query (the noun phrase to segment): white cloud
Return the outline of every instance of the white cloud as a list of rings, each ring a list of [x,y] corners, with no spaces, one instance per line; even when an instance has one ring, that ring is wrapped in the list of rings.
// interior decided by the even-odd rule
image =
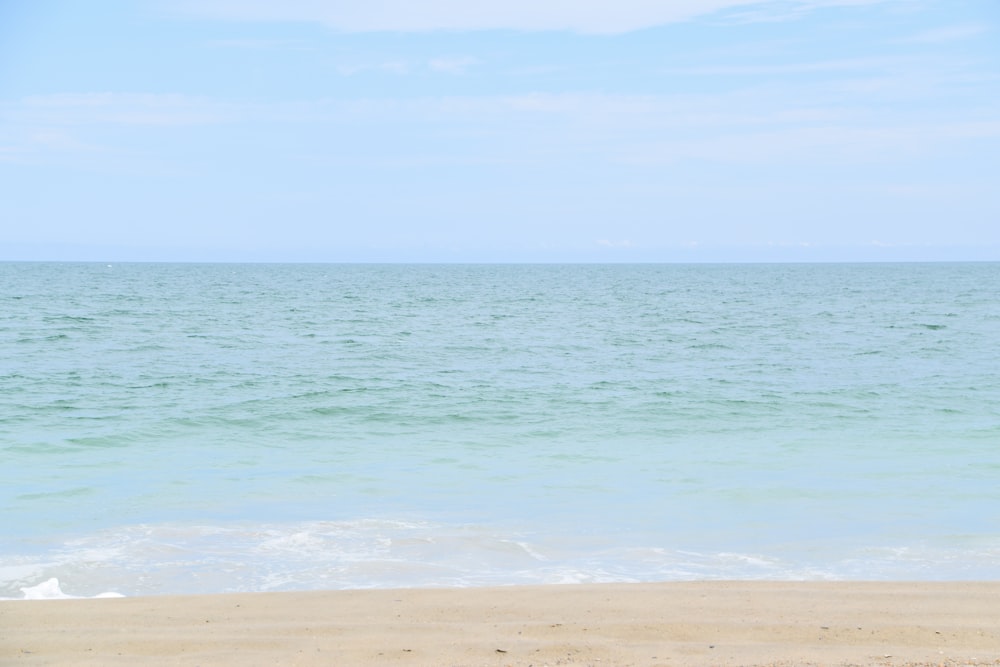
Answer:
[[[227,20],[307,22],[323,24],[333,29],[351,32],[386,31],[415,32],[439,30],[469,30],[506,29],[530,31],[560,30],[599,34],[616,34],[676,22],[680,22],[726,10],[745,8],[776,15],[795,15],[811,9],[833,6],[903,2],[907,0],[619,0],[615,3],[604,0],[478,0],[383,0],[379,2],[358,2],[350,0],[212,0],[175,0],[171,5],[177,10],[190,15]]]

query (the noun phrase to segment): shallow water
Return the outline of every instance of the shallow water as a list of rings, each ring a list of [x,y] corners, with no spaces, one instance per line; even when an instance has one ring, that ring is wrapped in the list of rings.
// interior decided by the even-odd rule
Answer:
[[[996,579],[1000,576],[1000,271],[998,263],[855,265],[244,265],[0,263],[0,459],[6,480],[0,489],[0,598],[55,577],[74,595],[439,585],[734,578]]]

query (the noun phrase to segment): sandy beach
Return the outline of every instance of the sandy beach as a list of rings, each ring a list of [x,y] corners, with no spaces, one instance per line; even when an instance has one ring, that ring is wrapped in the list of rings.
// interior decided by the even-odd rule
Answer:
[[[685,583],[271,593],[81,600],[0,602],[0,660],[1,664],[50,665],[168,664],[173,665],[601,665],[1000,665],[1000,583],[695,582]]]

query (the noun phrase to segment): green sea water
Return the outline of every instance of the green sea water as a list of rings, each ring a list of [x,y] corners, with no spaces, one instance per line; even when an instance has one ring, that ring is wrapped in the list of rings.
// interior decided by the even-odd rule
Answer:
[[[0,271],[0,597],[21,597],[52,576],[74,595],[373,587],[721,578],[1000,579],[1000,264],[626,265],[310,265],[1,263]]]

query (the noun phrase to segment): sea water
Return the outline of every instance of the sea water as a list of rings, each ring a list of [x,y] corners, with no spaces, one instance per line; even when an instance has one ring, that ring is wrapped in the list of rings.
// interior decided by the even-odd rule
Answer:
[[[1000,579],[1000,263],[753,265],[310,265],[1,263],[0,283],[0,597],[19,598],[45,591],[83,596],[348,588],[721,579]]]

